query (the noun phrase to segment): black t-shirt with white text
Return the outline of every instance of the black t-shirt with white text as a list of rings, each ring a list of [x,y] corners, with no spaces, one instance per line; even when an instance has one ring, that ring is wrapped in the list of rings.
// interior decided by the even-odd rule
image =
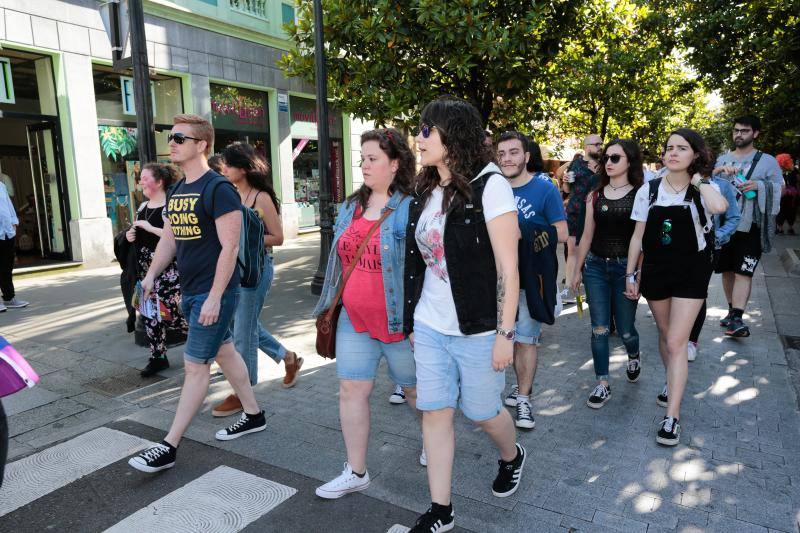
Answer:
[[[176,242],[176,254],[182,294],[195,295],[209,292],[213,284],[218,259],[222,249],[216,230],[215,219],[232,211],[241,209],[241,200],[236,190],[230,182],[208,184],[211,181],[222,177],[214,171],[210,170],[199,179],[193,182],[182,182],[169,197],[166,210]],[[238,286],[240,281],[238,268],[235,268],[227,287],[228,289]]]

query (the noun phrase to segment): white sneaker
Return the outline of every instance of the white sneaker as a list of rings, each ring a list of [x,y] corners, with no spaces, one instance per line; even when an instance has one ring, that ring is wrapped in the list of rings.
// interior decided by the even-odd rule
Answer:
[[[394,392],[390,395],[389,399],[390,403],[395,405],[402,404],[406,403],[406,398],[403,389],[400,385],[396,385]]]
[[[423,447],[420,454],[419,459],[420,464],[425,467],[427,467],[428,462],[427,460],[427,456],[424,447]]]
[[[564,304],[576,303],[575,297],[569,287],[565,287],[560,293],[561,299]]]
[[[697,344],[689,340],[687,348],[688,357],[688,361],[691,362],[695,361],[697,356]]]
[[[23,308],[28,306],[29,302],[21,300],[15,297],[10,300],[3,300],[3,303],[6,308]]]
[[[315,492],[317,496],[327,499],[337,499],[349,493],[365,490],[370,484],[370,479],[367,471],[363,477],[358,477],[353,471],[349,463],[345,462],[343,472],[339,476],[327,483],[317,488]]]
[[[0,303],[0,312],[4,312],[7,311],[7,307],[1,302]]]

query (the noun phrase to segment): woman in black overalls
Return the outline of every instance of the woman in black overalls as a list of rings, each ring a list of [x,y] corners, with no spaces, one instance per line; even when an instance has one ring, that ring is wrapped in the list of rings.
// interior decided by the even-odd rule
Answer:
[[[659,335],[659,348],[666,373],[666,385],[656,402],[667,409],[656,439],[658,443],[671,446],[678,445],[680,434],[680,406],[688,376],[687,345],[693,322],[705,299],[712,270],[711,255],[713,239],[711,215],[725,212],[728,204],[717,188],[702,177],[710,175],[714,160],[700,135],[692,130],[681,128],[669,135],[664,146],[664,161],[668,171],[664,176],[643,187],[637,192],[631,217],[637,224],[629,246],[626,296],[636,298],[641,293],[647,300],[657,324]],[[643,252],[641,272],[634,270]]]

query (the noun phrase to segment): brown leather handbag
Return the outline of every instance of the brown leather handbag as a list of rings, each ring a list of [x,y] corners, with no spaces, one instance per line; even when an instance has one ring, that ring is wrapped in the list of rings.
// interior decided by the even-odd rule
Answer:
[[[316,323],[317,334],[316,339],[316,349],[319,355],[325,358],[336,359],[336,329],[342,305],[341,300],[346,283],[364,252],[373,234],[394,209],[385,208],[384,212],[367,233],[364,240],[359,247],[352,261],[345,274],[329,309],[318,317]],[[338,253],[335,249],[329,253]]]

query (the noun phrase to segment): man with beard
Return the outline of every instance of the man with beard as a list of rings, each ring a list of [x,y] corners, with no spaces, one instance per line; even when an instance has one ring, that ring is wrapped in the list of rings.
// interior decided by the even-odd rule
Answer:
[[[741,218],[736,231],[727,244],[722,247],[715,271],[722,274],[723,287],[728,303],[728,314],[719,323],[726,328],[726,335],[737,337],[748,337],[750,333],[749,327],[743,323],[743,313],[751,292],[752,276],[763,252],[771,251],[771,239],[775,232],[775,217],[779,212],[781,191],[783,180],[780,168],[774,157],[755,149],[754,140],[759,136],[761,124],[758,117],[747,115],[733,119],[733,141],[735,149],[722,155],[717,159],[713,173],[715,177],[729,180],[738,190],[737,197]]]
[[[590,134],[584,140],[584,151],[586,155],[586,159],[581,158],[574,160],[566,174],[564,188],[569,194],[566,206],[566,212],[569,235],[567,242],[566,279],[570,279],[575,268],[581,268],[576,263],[577,244],[582,233],[585,215],[585,203],[587,195],[597,184],[597,178],[596,173],[599,168],[599,160],[603,144],[602,138],[596,134]],[[569,290],[566,286],[561,294],[563,301],[572,301],[575,295],[571,295]]]
[[[550,294],[555,295],[557,281],[556,242],[564,242],[567,238],[567,224],[563,206],[558,189],[541,169],[532,175],[526,168],[533,155],[534,167],[541,167],[541,153],[537,144],[531,143],[522,133],[512,131],[501,134],[497,144],[497,160],[502,172],[512,186],[517,207],[518,221],[523,241],[541,242],[535,238],[547,239],[550,253],[538,254],[537,265],[540,269],[541,291],[533,291],[532,298],[539,298],[541,305],[546,305],[541,296],[550,288]],[[516,427],[532,430],[535,425],[530,400],[537,364],[537,347],[540,343],[542,322],[533,317],[537,313],[529,306],[525,290],[521,290],[514,348],[514,367],[518,383],[505,400],[505,404],[517,408]],[[527,255],[520,253],[520,287],[531,286],[531,276],[525,279]]]

